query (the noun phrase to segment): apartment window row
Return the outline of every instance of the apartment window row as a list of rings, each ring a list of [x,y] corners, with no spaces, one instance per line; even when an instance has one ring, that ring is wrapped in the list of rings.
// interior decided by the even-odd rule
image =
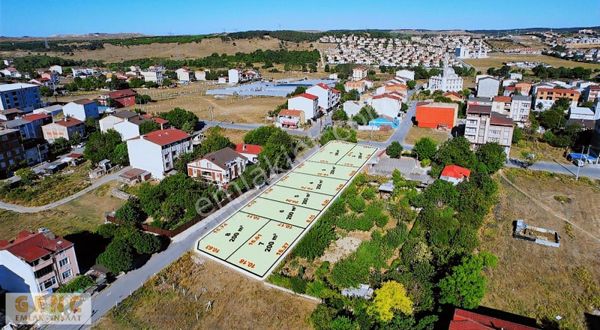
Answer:
[[[40,284],[40,288],[42,292],[43,291],[54,286],[57,282],[56,281],[56,277],[54,276]]]
[[[59,267],[63,267],[68,264],[69,264],[69,260],[67,256],[66,258],[60,260],[59,263]]]

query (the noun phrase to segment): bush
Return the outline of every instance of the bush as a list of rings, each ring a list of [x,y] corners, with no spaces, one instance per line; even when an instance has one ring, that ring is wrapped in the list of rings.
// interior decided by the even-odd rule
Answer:
[[[367,200],[372,200],[377,196],[377,192],[375,188],[373,187],[368,187],[362,192],[361,196]]]
[[[418,159],[421,160],[432,159],[435,154],[437,150],[437,145],[431,138],[425,137],[418,140],[415,144],[413,150],[417,155]]]
[[[89,276],[85,275],[80,275],[71,280],[70,282],[60,287],[57,291],[59,293],[79,293],[84,291],[88,288],[94,285],[95,283]]]
[[[400,157],[402,153],[403,149],[402,145],[398,142],[397,141],[393,141],[386,149],[386,153],[389,157],[394,158],[400,158]]]
[[[98,234],[104,238],[113,238],[119,230],[119,226],[115,224],[111,223],[106,223],[99,226],[96,231],[97,233]]]
[[[384,206],[380,203],[371,203],[366,209],[363,216],[372,219],[378,227],[382,227],[386,225],[389,219],[388,218],[383,212],[383,210]]]
[[[135,226],[140,224],[147,218],[147,214],[143,211],[138,199],[134,198],[130,198],[127,202],[122,205],[115,213],[115,217],[126,224]]]
[[[138,254],[152,254],[158,252],[161,248],[161,241],[159,237],[149,233],[139,232],[141,231],[136,231],[128,237],[128,243],[135,249]]]
[[[350,231],[358,230],[363,231],[369,231],[373,226],[373,221],[370,217],[364,216],[356,216],[354,213],[349,215],[344,215],[340,217],[336,220],[336,227]]]
[[[107,268],[114,274],[118,274],[122,272],[126,272],[134,268],[134,253],[132,248],[124,238],[115,238],[107,247],[105,251],[97,257],[97,263],[103,265]]]
[[[366,206],[366,203],[364,199],[359,195],[351,195],[347,200],[348,205],[352,211],[356,212],[357,213],[361,213],[365,210]]]

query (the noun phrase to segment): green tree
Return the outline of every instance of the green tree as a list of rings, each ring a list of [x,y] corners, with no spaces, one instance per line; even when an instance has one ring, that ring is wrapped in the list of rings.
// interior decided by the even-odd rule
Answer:
[[[357,141],[357,134],[355,130],[342,128],[343,127],[329,127],[324,130],[319,141],[320,144],[323,145],[330,141],[334,140],[338,140],[356,143]]]
[[[394,281],[384,282],[381,288],[375,290],[375,297],[372,305],[369,306],[368,313],[376,317],[383,322],[388,322],[392,320],[394,316],[394,311],[398,311],[406,315],[411,315],[413,312],[413,302],[407,294],[406,290],[402,284]]]
[[[50,145],[50,153],[52,156],[54,158],[58,156],[62,155],[70,151],[71,149],[71,145],[69,141],[64,138],[60,137],[62,138],[55,139],[53,143],[51,144]]]
[[[140,135],[144,135],[153,131],[159,130],[160,129],[160,125],[154,121],[152,120],[144,120],[139,126]]]
[[[341,109],[338,109],[334,111],[332,115],[332,120],[337,121],[344,121],[348,120],[348,116],[345,111]]]
[[[410,80],[407,82],[407,86],[410,90],[414,90],[416,86],[416,81],[412,80]]]
[[[117,210],[115,214],[116,218],[120,220],[129,225],[135,226],[141,224],[147,217],[140,204],[138,198],[131,198],[126,202]]]
[[[216,129],[218,130],[213,130],[209,131],[207,135],[203,141],[199,149],[199,154],[203,156],[209,153],[217,151],[227,147],[233,147],[233,144],[228,138],[221,135],[220,130]]]
[[[186,110],[182,108],[177,107],[170,111],[160,115],[161,118],[168,120],[170,125],[174,127],[182,130],[186,128],[188,133],[192,131],[196,126],[198,122],[198,117],[192,112]]]
[[[439,285],[440,291],[440,302],[444,304],[452,304],[459,307],[471,309],[476,308],[479,304],[485,293],[486,281],[483,272],[486,268],[495,267],[497,260],[495,255],[485,252],[478,254],[464,257],[459,265],[453,267],[451,273],[440,281]]]
[[[469,168],[473,168],[476,162],[475,154],[470,150],[470,142],[464,137],[460,136],[449,140],[443,143],[438,150],[434,158],[434,161],[441,166],[453,164]]]
[[[126,272],[133,269],[135,256],[132,248],[124,238],[116,238],[107,246],[106,250],[97,257],[97,263],[105,266],[114,274],[118,274],[122,272]]]
[[[476,152],[476,156],[479,162],[483,163],[486,167],[489,174],[494,173],[502,168],[507,158],[504,148],[497,143],[493,142],[494,143],[487,143],[479,147]]]
[[[366,105],[367,106],[362,107],[358,113],[352,117],[353,122],[354,121],[359,125],[368,125],[369,121],[370,121],[377,118],[378,116],[377,112],[370,106]]]
[[[120,142],[122,143],[117,144],[112,152],[109,157],[110,161],[114,164],[116,164],[125,166],[129,164],[127,145],[125,142]]]
[[[150,233],[146,233],[136,230],[128,237],[128,241],[138,254],[145,254],[149,255],[158,252],[161,248],[161,241],[159,237]]]
[[[417,154],[418,159],[421,160],[432,159],[436,153],[437,149],[436,143],[431,138],[427,137],[423,137],[416,142],[412,150]]]
[[[294,145],[291,136],[286,132],[280,129],[277,129],[269,138],[264,146],[262,151],[259,155],[259,163],[262,168],[269,173],[274,172],[279,172],[291,168],[291,163],[294,157],[293,151]]]
[[[21,179],[21,183],[26,184],[24,185],[29,185],[38,177],[36,173],[30,168],[26,167],[28,168],[22,168],[15,171],[15,175],[20,177]]]
[[[265,146],[268,140],[277,130],[277,128],[273,126],[261,126],[246,133],[244,137],[244,143]]]
[[[121,142],[121,137],[119,133],[111,129],[104,133],[97,131],[91,134],[87,142],[84,150],[84,154],[85,158],[90,160],[93,164],[97,164],[100,161],[104,159],[113,159],[113,152]]]
[[[386,153],[389,157],[394,158],[400,158],[402,153],[403,149],[402,145],[398,142],[397,141],[393,141],[386,149]]]

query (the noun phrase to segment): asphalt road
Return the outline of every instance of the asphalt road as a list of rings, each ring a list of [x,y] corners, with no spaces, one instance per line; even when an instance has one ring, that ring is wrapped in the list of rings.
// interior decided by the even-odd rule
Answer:
[[[404,142],[407,134],[412,126],[412,117],[414,117],[416,112],[416,101],[412,101],[406,114],[403,118],[398,127],[389,139],[383,142],[369,141],[360,141],[359,144],[367,145],[379,148],[384,149],[390,144],[394,141],[396,141],[402,144],[405,150],[412,150],[412,145],[406,145]]]
[[[556,162],[552,162],[540,161],[526,168],[530,170],[551,172],[553,173],[577,176],[578,171],[579,169],[579,177],[587,177],[595,179],[600,179],[600,165],[589,164],[579,168],[573,164],[563,164]],[[523,168],[517,163],[510,160],[506,164],[507,167],[518,168]]]

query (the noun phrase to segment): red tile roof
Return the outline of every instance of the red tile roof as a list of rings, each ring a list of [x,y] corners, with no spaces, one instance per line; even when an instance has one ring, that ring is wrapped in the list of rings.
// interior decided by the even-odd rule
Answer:
[[[160,125],[166,124],[170,122],[169,121],[165,119],[159,117],[155,117],[149,114],[143,114],[142,117],[146,119],[150,119],[154,121],[156,123]]]
[[[71,101],[74,103],[81,104],[79,105],[84,105],[95,102],[95,101],[88,99],[78,99],[80,100]]]
[[[307,93],[303,93],[295,96],[293,97],[300,97],[307,98],[313,100],[315,100],[319,98],[315,95]]]
[[[28,121],[32,121],[41,120],[49,118],[51,116],[43,113],[39,113],[37,114],[30,114],[23,116],[23,120],[24,119]]]
[[[286,116],[297,117],[301,117],[303,112],[302,110],[284,109],[279,112],[279,116]]]
[[[65,127],[70,127],[78,125],[83,124],[83,122],[75,118],[71,117],[67,117],[65,118],[57,121],[54,123]]]
[[[470,175],[471,171],[468,169],[460,166],[454,165],[448,165],[441,171],[441,176],[450,177],[458,179],[468,178]]]
[[[262,147],[259,145],[250,144],[238,143],[240,144],[236,144],[235,152],[242,153],[257,155],[262,151]]]
[[[108,94],[110,98],[114,99],[118,98],[134,96],[138,94],[133,90],[131,89],[122,89],[124,90],[119,90],[111,92]]]
[[[506,116],[493,112],[491,114],[490,123],[491,125],[502,126],[513,126],[514,123],[512,119]]]
[[[331,88],[331,91],[336,94],[340,94],[340,91],[334,88]]]
[[[0,247],[0,249],[8,251],[14,255],[28,262],[32,262],[46,255],[69,248],[74,245],[71,242],[60,237],[57,237],[53,239],[48,237],[42,233],[36,233],[25,231],[23,231],[18,234],[16,239],[6,245]]]
[[[173,128],[162,130],[153,131],[147,134],[142,137],[143,139],[162,146],[180,141],[181,141],[190,137],[186,132]]]
[[[510,321],[473,312],[460,309],[457,308],[454,313],[453,318],[450,323],[448,330],[489,330],[496,329],[519,330],[533,330],[538,328],[528,326]]]
[[[490,114],[491,112],[491,106],[487,105],[469,105],[467,109],[467,113],[470,114]]]
[[[388,98],[394,99],[400,101],[403,99],[397,94],[388,93],[384,93],[379,95],[373,96],[373,99],[377,99]]]
[[[323,83],[319,83],[315,86],[318,86],[326,90],[328,90],[332,88],[327,85]]]
[[[512,100],[510,96],[495,96],[493,99],[494,101],[499,102],[510,103]]]
[[[450,95],[463,99],[463,96],[457,92],[455,92],[449,91],[451,92],[447,92],[442,95],[445,97],[450,96]]]

